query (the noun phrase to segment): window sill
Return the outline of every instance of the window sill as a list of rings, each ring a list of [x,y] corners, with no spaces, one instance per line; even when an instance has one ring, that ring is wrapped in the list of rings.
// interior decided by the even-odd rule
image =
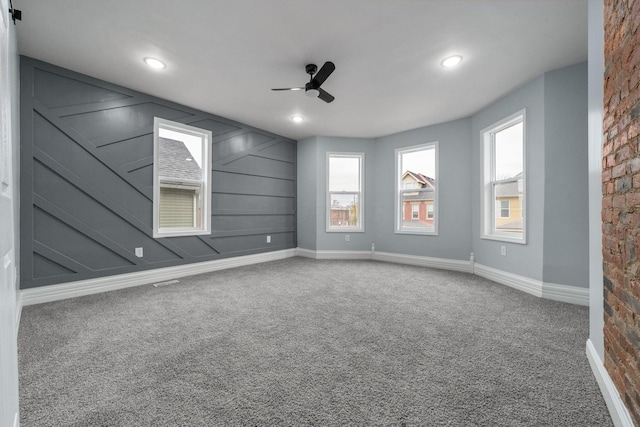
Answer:
[[[527,243],[525,238],[513,238],[508,236],[496,235],[483,235],[482,234],[481,239],[486,240],[491,240],[519,244],[526,245]]]
[[[438,236],[438,232],[436,231],[423,231],[425,232],[419,231],[399,230],[395,230],[395,234],[413,235],[428,236]]]

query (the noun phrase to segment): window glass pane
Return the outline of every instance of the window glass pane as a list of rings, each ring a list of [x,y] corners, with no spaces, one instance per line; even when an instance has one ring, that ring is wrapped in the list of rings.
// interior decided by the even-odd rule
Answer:
[[[196,212],[201,212],[200,199],[198,195],[202,184],[203,176],[201,165],[203,164],[203,138],[167,129],[160,128],[158,142],[159,155],[158,172],[161,189],[160,194],[160,228],[198,228],[202,227],[201,215],[195,215]],[[191,220],[187,220],[185,216],[179,221],[174,219],[168,220],[167,213],[168,209],[174,212],[179,209],[183,212],[191,211]],[[173,187],[170,192],[168,187]]]
[[[198,193],[194,190],[175,188],[161,187],[160,192],[160,207],[159,218],[160,228],[186,228],[198,226],[200,219],[197,214],[200,210],[198,207],[199,197]]]
[[[210,150],[211,132],[206,130],[158,118],[154,118],[154,237],[166,237],[188,235],[207,234],[210,230],[210,201],[211,157]]]
[[[359,227],[359,211],[360,209],[359,194],[349,193],[351,194],[338,194],[330,193],[330,227]]]
[[[517,180],[504,183],[498,183],[494,184],[494,198],[496,207],[495,222],[495,231],[508,233],[515,237],[521,237],[523,230],[522,211],[523,189],[523,180]]]
[[[435,222],[434,207],[436,192],[436,183],[435,144],[421,149],[413,149],[399,152],[399,198],[399,231],[420,232],[435,232]]]
[[[329,162],[329,168],[330,172],[329,179],[329,191],[360,191],[360,159],[357,157],[330,157]]]
[[[500,180],[513,178],[523,174],[523,122],[519,122],[511,126],[496,132],[494,138],[495,173],[494,180]]]

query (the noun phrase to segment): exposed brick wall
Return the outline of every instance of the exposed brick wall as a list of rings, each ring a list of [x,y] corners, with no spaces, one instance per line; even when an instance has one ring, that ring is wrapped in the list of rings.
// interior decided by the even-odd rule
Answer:
[[[602,215],[603,225],[604,290],[604,322],[605,366],[634,420],[636,427],[640,425],[640,190],[640,0],[604,0],[605,44],[604,50],[605,58],[603,169],[602,179],[603,185]]]

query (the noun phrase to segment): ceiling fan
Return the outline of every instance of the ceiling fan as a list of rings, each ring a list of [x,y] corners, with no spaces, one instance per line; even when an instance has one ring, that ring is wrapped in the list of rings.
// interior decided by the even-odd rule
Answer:
[[[328,60],[319,70],[315,64],[307,64],[305,68],[306,73],[310,75],[310,80],[304,87],[282,88],[273,88],[272,91],[301,90],[305,90],[305,95],[309,97],[317,97],[328,103],[332,102],[335,98],[330,94],[321,88],[320,87],[327,78],[332,74],[335,69],[335,65]]]

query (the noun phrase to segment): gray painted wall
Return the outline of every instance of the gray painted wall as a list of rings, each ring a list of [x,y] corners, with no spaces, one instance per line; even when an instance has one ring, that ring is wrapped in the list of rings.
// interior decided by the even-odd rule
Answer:
[[[544,242],[543,281],[549,283],[555,283],[580,287],[588,287],[588,247],[589,243],[587,166],[588,142],[587,89],[587,63],[582,63],[545,74],[545,187]]]
[[[316,250],[318,229],[317,220],[317,213],[318,207],[317,199],[318,162],[315,160],[319,157],[318,150],[318,145],[317,136],[299,141],[297,147],[297,184],[298,188],[297,197],[297,229],[298,247],[303,249]]]
[[[21,63],[21,231],[22,289],[39,286],[295,247],[296,141],[124,88],[24,57]],[[153,239],[152,232],[153,125],[154,116],[176,121],[213,131],[212,209],[212,235]],[[135,247],[144,247],[144,259],[133,256]],[[266,235],[271,235],[271,243],[266,242]]]
[[[468,261],[471,251],[478,263],[510,273],[549,283],[587,287],[588,267],[586,246],[588,238],[587,193],[586,94],[587,83],[586,62],[545,74],[493,103],[471,117],[382,137],[372,141],[359,139],[315,137],[300,142],[298,161],[299,195],[298,212],[305,212],[305,219],[298,220],[299,247],[313,250],[369,250],[371,243],[375,243],[376,251]],[[527,244],[480,239],[480,151],[482,130],[523,109],[526,110]],[[394,234],[394,212],[395,150],[435,141],[439,142],[439,166],[440,196],[438,212],[440,221],[437,236]],[[326,155],[327,151],[366,152],[365,231],[361,236],[351,233],[351,244],[344,242],[343,232],[335,235],[325,232],[325,190]],[[501,246],[506,246],[507,256],[500,255]],[[565,189],[572,188],[571,195]]]
[[[544,219],[545,147],[544,116],[544,75],[530,83],[512,92],[472,117],[472,176],[474,176],[472,194],[472,244],[476,262],[507,272],[520,275],[537,280],[542,280]],[[481,189],[480,174],[481,162],[480,158],[481,136],[482,130],[523,109],[526,109],[525,123],[526,165],[526,199],[527,245],[485,239],[481,239],[480,212],[481,208],[480,193]],[[505,245],[507,256],[501,256],[500,247]]]
[[[461,260],[468,260],[471,252],[471,212],[469,204],[472,189],[470,140],[471,134],[471,120],[467,118],[460,120],[412,130],[377,139],[375,195],[376,231],[375,235],[376,251],[421,256]],[[438,235],[412,235],[395,233],[395,150],[438,141],[438,173],[439,197],[437,211],[439,217]]]
[[[604,6],[602,0],[589,0],[588,7],[588,114],[588,164],[589,220],[589,272],[590,294],[589,325],[590,325],[589,338],[602,362],[604,358],[604,346],[603,329],[604,325],[603,290],[602,222],[601,217],[602,189],[602,156],[603,114],[604,84]]]
[[[375,199],[376,152],[374,140],[358,138],[322,137],[314,137],[298,142],[298,246],[305,249],[318,250],[332,250],[369,251],[374,240],[377,217],[374,203]],[[326,201],[327,155],[332,152],[364,153],[364,232],[326,232]],[[349,241],[344,240],[348,233]]]

